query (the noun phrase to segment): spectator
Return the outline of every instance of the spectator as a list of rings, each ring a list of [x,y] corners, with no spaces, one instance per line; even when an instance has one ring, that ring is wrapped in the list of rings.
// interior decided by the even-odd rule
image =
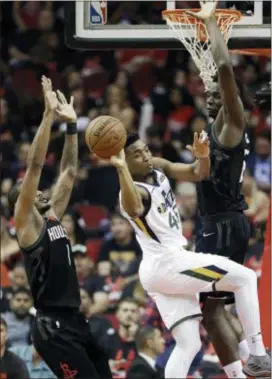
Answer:
[[[32,305],[32,300],[31,295],[29,290],[25,288],[19,288],[14,291],[13,295],[10,301],[10,311],[5,313],[2,315],[6,322],[8,326],[9,332],[8,341],[12,346],[29,344],[30,340],[30,336],[32,317],[30,314],[30,310]]]
[[[137,274],[140,260],[142,255],[140,247],[136,239],[132,228],[128,222],[119,214],[113,214],[111,217],[111,225],[110,227],[113,238],[105,242],[101,249],[99,257],[99,265],[100,269],[104,262],[110,262],[113,270],[121,274],[122,277],[126,279],[125,282],[127,284],[131,281],[137,279]]]
[[[115,340],[110,352],[110,365],[113,373],[120,378],[125,378],[126,373],[135,357],[137,352],[135,341],[135,335],[138,329],[139,315],[139,309],[138,305],[134,299],[127,298],[120,301],[117,308],[116,315],[119,325]]]
[[[11,353],[12,352],[22,359],[26,364],[30,375],[28,376],[32,379],[51,379],[56,378],[56,377],[43,360],[40,356],[37,351],[33,345],[28,345],[30,346],[17,346],[10,349]]]
[[[9,269],[12,269],[15,263],[21,260],[21,256],[19,247],[16,238],[12,237],[9,231],[9,225],[7,219],[3,216],[1,214],[1,227],[0,225],[1,231],[1,262],[3,262],[7,265]]]
[[[271,189],[271,132],[268,130],[259,134],[256,139],[255,146],[255,151],[250,155],[248,159],[247,166],[255,180],[259,189],[265,191],[263,192],[269,193]]]
[[[87,291],[83,288],[80,289],[81,300],[80,311],[89,322],[90,329],[92,334],[94,338],[98,343],[100,347],[104,350],[110,358],[111,349],[115,342],[116,338],[116,332],[109,320],[102,315],[104,314],[94,313],[92,308],[96,307]]]
[[[91,275],[93,271],[93,263],[87,254],[87,249],[85,245],[79,244],[77,244],[72,246],[72,252],[74,256],[74,260],[76,268],[76,271],[80,285],[84,286],[90,290],[91,290]]]
[[[0,330],[1,334],[0,343],[0,355],[1,359],[0,368],[0,377],[4,379],[26,379],[30,378],[29,372],[25,363],[21,358],[12,352],[8,350],[7,345],[8,333],[8,329],[6,321],[1,317],[0,320]]]
[[[156,367],[156,359],[164,350],[164,340],[159,329],[156,329],[150,326],[144,326],[139,328],[136,334],[135,339],[136,344],[138,353],[131,365],[131,366],[127,373],[127,379],[147,379],[152,378],[154,379],[163,378],[163,372],[159,371]]]
[[[66,231],[69,239],[71,242],[72,247],[77,244],[78,244],[84,245],[85,241],[85,235],[83,227],[80,224],[82,220],[80,218],[76,212],[71,209],[68,209],[64,214],[62,218],[62,225]]]
[[[247,170],[244,175],[243,184],[242,190],[249,208],[245,212],[246,216],[254,223],[261,223],[266,222],[268,216],[269,210],[269,198],[266,193],[258,189],[255,179],[254,179]]]
[[[25,269],[23,263],[19,262],[14,267],[9,273],[9,278],[11,281],[11,286],[5,287],[3,287],[2,292],[2,294],[0,304],[0,309],[2,313],[6,312],[10,310],[9,305],[9,304],[14,292],[15,291],[20,288],[28,288],[29,286],[27,277]]]

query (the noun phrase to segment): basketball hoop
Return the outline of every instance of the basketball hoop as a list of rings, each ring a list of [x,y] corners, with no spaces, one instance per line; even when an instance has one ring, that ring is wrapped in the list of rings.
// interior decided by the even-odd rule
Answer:
[[[166,10],[162,12],[163,18],[167,23],[170,28],[174,31],[177,39],[179,39],[190,53],[196,65],[200,71],[200,75],[205,85],[207,91],[210,87],[217,72],[217,68],[213,59],[211,51],[211,46],[207,30],[204,23],[193,16],[186,13],[187,10]],[[217,21],[217,23],[226,42],[227,43],[230,37],[233,25],[240,20],[242,15],[239,11],[233,10],[216,10],[215,14]],[[197,13],[199,9],[188,9],[189,11]]]

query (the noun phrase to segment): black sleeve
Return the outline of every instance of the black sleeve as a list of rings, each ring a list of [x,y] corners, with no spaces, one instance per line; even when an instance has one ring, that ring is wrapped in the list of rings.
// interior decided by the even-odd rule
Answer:
[[[11,366],[10,371],[10,375],[8,375],[8,379],[29,379],[30,377],[30,375],[28,371],[26,363],[19,357],[15,354],[10,352],[11,355],[12,353],[12,360],[10,360]]]

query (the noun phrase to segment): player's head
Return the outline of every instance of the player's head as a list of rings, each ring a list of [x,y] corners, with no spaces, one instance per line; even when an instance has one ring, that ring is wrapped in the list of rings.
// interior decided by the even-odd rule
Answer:
[[[209,116],[215,119],[222,105],[220,90],[218,83],[217,78],[214,78],[213,82],[207,92],[207,95],[206,106]]]
[[[207,103],[206,101],[207,106],[206,106],[209,116],[215,119],[222,105],[222,103],[219,84],[218,81],[218,77],[217,75],[213,78],[213,82],[212,84],[207,92]],[[250,109],[252,106],[252,102],[248,95],[247,95],[245,87],[241,80],[237,77],[235,75],[235,79],[238,91],[238,94],[241,99],[241,100],[244,105],[244,107]]]
[[[44,215],[51,207],[51,203],[50,199],[44,196],[42,191],[37,191],[36,197],[35,198],[34,205],[41,214],[42,215]],[[11,188],[8,194],[8,202],[11,212],[14,212],[15,206],[19,196],[21,187],[22,185],[22,180],[18,180],[15,185]]]
[[[132,133],[128,135],[127,140],[125,147],[126,160],[127,164],[132,176],[144,176],[148,175],[150,171],[152,171],[153,167],[152,162],[152,155],[147,145],[142,141],[140,139],[137,133]]]

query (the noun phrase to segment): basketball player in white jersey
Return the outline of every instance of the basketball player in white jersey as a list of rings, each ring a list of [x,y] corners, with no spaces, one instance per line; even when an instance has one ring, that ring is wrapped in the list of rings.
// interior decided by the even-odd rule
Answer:
[[[209,156],[209,142],[206,137],[202,139],[195,134],[193,147],[189,147],[198,160],[193,164],[172,163],[160,158],[153,158],[148,148],[135,133],[128,136],[125,148],[118,156],[112,157],[110,161],[117,169],[121,188],[120,195],[120,207],[123,214],[129,221],[135,230],[143,252],[143,259],[140,266],[139,275],[143,287],[154,300],[165,324],[172,334],[176,341],[176,345],[168,361],[165,371],[165,378],[186,378],[191,363],[201,346],[199,331],[199,323],[202,317],[198,296],[198,292],[223,291],[232,291],[235,295],[238,315],[243,325],[251,353],[259,367],[257,376],[265,376],[270,374],[271,370],[269,356],[265,354],[256,358],[258,349],[256,345],[265,352],[261,335],[259,308],[257,289],[257,280],[255,272],[221,256],[200,253],[196,254],[185,249],[187,242],[182,233],[182,227],[174,195],[171,189],[167,176],[177,180],[192,181],[199,181],[209,176],[210,163]]]

